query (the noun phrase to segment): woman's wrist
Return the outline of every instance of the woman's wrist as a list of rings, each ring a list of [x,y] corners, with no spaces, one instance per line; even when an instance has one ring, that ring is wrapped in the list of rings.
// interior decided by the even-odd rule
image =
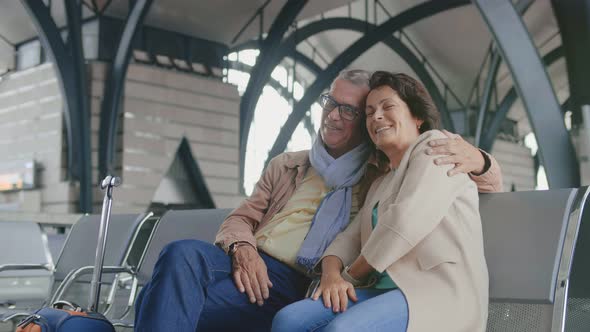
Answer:
[[[350,283],[354,286],[360,286],[364,284],[364,280],[355,278],[356,277],[351,276],[349,272],[350,268],[350,264],[349,266],[346,266],[341,273],[341,277],[346,281]]]
[[[374,270],[371,265],[369,265],[364,256],[360,255],[349,267],[348,272],[353,279],[362,280],[366,280],[371,274]]]
[[[342,264],[339,258],[335,256],[328,256],[323,259],[322,264],[322,274],[327,275],[325,276],[338,275],[341,273],[342,268]]]

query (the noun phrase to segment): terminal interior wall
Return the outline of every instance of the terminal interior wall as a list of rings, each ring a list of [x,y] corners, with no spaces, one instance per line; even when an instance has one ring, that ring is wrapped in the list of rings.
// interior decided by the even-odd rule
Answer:
[[[120,212],[146,211],[158,190],[157,198],[168,197],[167,203],[176,203],[183,198],[174,196],[174,187],[179,181],[169,169],[176,156],[176,152],[183,136],[190,142],[192,152],[217,207],[234,207],[242,198],[238,189],[239,96],[236,87],[216,80],[141,64],[130,64],[122,99],[122,111],[118,131],[115,171],[123,177],[123,186],[116,191],[115,208]],[[40,189],[0,193],[0,206],[4,209],[35,212],[66,213],[77,212],[78,196],[77,184],[66,180],[66,156],[63,117],[63,103],[52,64],[44,64],[5,76],[0,83],[0,164],[29,160],[36,160],[42,168],[39,174]],[[90,98],[93,183],[96,187],[98,175],[98,133],[100,125],[100,109],[107,66],[100,62],[90,62],[88,66]],[[97,188],[93,193],[95,211],[99,210],[103,195]]]

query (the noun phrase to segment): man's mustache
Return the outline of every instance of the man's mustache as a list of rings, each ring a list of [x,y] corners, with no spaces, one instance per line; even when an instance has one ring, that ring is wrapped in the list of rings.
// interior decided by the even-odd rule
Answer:
[[[330,121],[327,120],[323,122],[323,125],[324,127],[327,126],[337,129],[342,129],[341,127]]]

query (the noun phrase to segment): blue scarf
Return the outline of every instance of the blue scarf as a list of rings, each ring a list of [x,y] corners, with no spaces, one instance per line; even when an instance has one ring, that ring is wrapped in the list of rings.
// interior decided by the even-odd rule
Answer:
[[[327,186],[332,189],[322,200],[313,218],[311,227],[297,255],[296,262],[310,271],[336,236],[348,225],[350,217],[350,211],[352,203],[352,186],[358,183],[364,174],[368,157],[371,150],[368,144],[363,143],[335,160],[325,149],[321,136],[318,135],[309,154],[310,163],[322,178]]]

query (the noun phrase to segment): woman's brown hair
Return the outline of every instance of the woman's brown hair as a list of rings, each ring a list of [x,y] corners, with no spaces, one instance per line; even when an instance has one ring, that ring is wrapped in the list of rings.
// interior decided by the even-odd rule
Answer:
[[[422,84],[417,80],[408,75],[401,73],[392,73],[384,71],[378,71],[372,74],[369,84],[371,90],[375,89],[382,86],[388,86],[394,90],[398,95],[407,105],[411,113],[414,117],[423,121],[419,129],[420,134],[430,130],[440,128],[440,115],[431,97]]]

